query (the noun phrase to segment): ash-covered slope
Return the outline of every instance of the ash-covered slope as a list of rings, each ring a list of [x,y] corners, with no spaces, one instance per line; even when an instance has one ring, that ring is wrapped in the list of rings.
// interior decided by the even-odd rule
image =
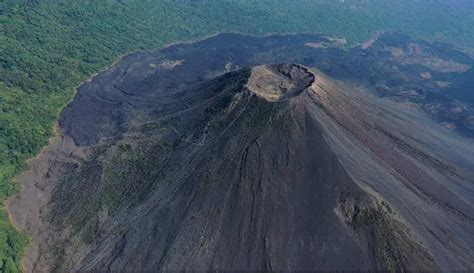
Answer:
[[[469,90],[474,61],[455,50],[397,35],[383,35],[361,47],[343,51],[336,40],[310,34],[260,37],[224,34],[195,43],[175,45],[153,52],[131,54],[81,86],[74,99],[60,115],[59,134],[19,178],[26,189],[11,202],[10,210],[15,226],[31,235],[31,243],[24,261],[26,272],[102,271],[225,270],[239,269],[280,270],[391,270],[430,271],[473,270],[474,244],[474,146],[472,138],[472,107]]]
[[[66,133],[54,141],[21,178],[27,182],[25,192],[12,202],[11,210],[16,225],[33,234],[33,242],[25,262],[27,271],[71,271],[258,270],[398,270],[425,271],[473,268],[474,223],[473,206],[473,147],[418,112],[408,112],[392,101],[381,99],[333,80],[317,70],[298,65],[283,64],[258,66],[225,74],[149,101],[151,112],[140,116],[146,107],[136,108],[127,105],[126,124],[120,137],[106,138],[92,145],[79,145]]]

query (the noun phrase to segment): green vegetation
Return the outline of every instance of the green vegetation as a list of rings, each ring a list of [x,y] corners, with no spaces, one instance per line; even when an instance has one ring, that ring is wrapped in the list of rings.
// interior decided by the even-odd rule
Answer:
[[[97,202],[101,203],[102,208],[107,207],[109,215],[113,213],[118,209],[131,208],[143,201],[147,195],[151,193],[154,186],[164,175],[164,171],[166,163],[161,161],[159,155],[167,153],[167,149],[160,145],[162,143],[156,144],[151,141],[145,145],[140,147],[133,147],[129,144],[121,143],[117,149],[109,149],[101,162],[103,171],[101,178],[102,187],[100,196],[98,198]]]
[[[372,208],[368,207],[356,207],[351,223],[350,223],[354,229],[354,230],[359,231],[366,229],[368,227],[373,224],[377,222],[378,212],[378,211]]]
[[[122,140],[118,143],[103,143],[94,147],[90,157],[82,163],[80,167],[71,169],[65,176],[61,188],[53,193],[54,203],[49,219],[53,227],[58,230],[63,230],[67,227],[72,227],[70,237],[63,239],[67,241],[79,239],[86,244],[93,244],[95,240],[104,234],[104,226],[102,220],[104,215],[112,215],[134,207],[145,199],[164,176],[168,166],[168,161],[163,159],[163,154],[172,153],[175,149],[159,138],[151,139],[140,139],[139,144],[129,144],[126,140]],[[64,241],[60,239],[56,249],[54,259],[63,259]],[[119,232],[118,228],[115,232]]]
[[[462,46],[474,44],[474,18],[472,9],[406,0],[345,1],[323,0],[306,1],[294,0],[262,1],[226,0],[202,1],[114,0],[91,0],[79,1],[57,0],[0,0],[0,201],[18,191],[18,186],[12,183],[12,178],[25,167],[25,161],[39,152],[52,134],[52,128],[60,110],[73,95],[74,87],[115,60],[119,56],[132,51],[156,48],[171,42],[195,38],[221,31],[230,31],[260,34],[271,32],[321,32],[331,35],[345,36],[350,44],[361,42],[380,30],[399,31],[417,36],[454,42]],[[27,240],[13,231],[4,208],[0,208],[0,268],[2,272],[18,271],[21,250]]]
[[[8,218],[4,210],[0,210],[0,216],[2,220],[0,223],[0,257],[3,257],[0,260],[0,268],[1,272],[15,272],[18,262],[21,257],[22,250],[26,245],[27,242],[25,238],[17,233],[11,225],[12,224],[8,221],[3,220]]]

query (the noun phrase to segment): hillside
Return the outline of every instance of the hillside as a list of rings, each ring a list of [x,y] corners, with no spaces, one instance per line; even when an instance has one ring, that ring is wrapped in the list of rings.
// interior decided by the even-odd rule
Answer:
[[[0,196],[2,200],[18,191],[18,185],[13,183],[13,177],[26,167],[25,161],[37,154],[47,143],[60,110],[71,98],[77,85],[110,64],[121,55],[134,51],[157,48],[167,43],[197,38],[218,32],[227,31],[261,34],[273,32],[322,32],[326,34],[347,37],[348,47],[366,40],[380,30],[404,32],[414,36],[455,43],[459,48],[472,45],[474,38],[472,8],[461,1],[442,2],[438,5],[426,5],[419,1],[344,1],[297,1],[293,4],[286,1],[139,1],[135,0],[115,1],[4,0],[0,2],[0,110]],[[26,239],[15,232],[7,220],[7,216],[3,208],[0,217],[0,267],[3,272],[16,268]]]
[[[443,77],[452,81],[453,88],[471,72],[465,55],[458,56],[461,63],[455,63],[457,51],[437,51],[436,45],[398,35],[383,35],[368,45],[345,52],[335,40],[318,35],[294,35],[259,37],[223,34],[196,43],[175,45],[158,51],[132,54],[79,87],[75,97],[62,112],[59,121],[59,134],[20,177],[25,190],[11,202],[10,210],[15,225],[33,237],[23,264],[28,272],[46,271],[199,270],[412,270],[472,270],[474,217],[472,207],[474,154],[470,127],[447,128],[442,116],[430,115],[427,106],[438,102],[438,107],[450,109],[451,102],[461,104],[468,109],[451,123],[468,125],[471,103],[444,96],[441,104],[430,96],[440,91],[432,86]],[[449,52],[452,66],[430,67],[431,79],[418,74],[417,79],[408,77],[426,60],[444,59]],[[366,70],[373,79],[385,78],[386,91],[360,76],[361,67],[374,67]],[[393,62],[408,67],[390,78],[376,66],[394,67]],[[421,86],[427,90],[421,98],[399,92],[410,85]],[[394,47],[409,55],[409,64]],[[394,49],[397,54],[380,54]],[[409,50],[417,44],[418,51]]]

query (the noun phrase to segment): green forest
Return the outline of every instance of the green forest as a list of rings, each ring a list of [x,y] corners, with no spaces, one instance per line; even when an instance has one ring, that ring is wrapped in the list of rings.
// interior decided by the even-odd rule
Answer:
[[[354,0],[350,1],[320,0],[277,0],[273,1],[217,0],[202,1],[116,0],[0,0],[0,199],[1,203],[21,189],[13,179],[26,165],[26,160],[35,156],[47,143],[53,132],[53,127],[61,109],[72,97],[76,86],[111,63],[122,55],[134,51],[155,49],[172,42],[194,39],[219,32],[235,32],[255,34],[304,32],[320,32],[330,36],[345,36],[350,46],[368,39],[380,31],[396,31],[427,39],[453,43],[460,48],[474,47],[474,12],[472,8],[446,4],[432,5],[428,1],[396,0]],[[21,257],[28,240],[27,236],[17,233],[10,222],[4,204],[0,209],[0,272],[21,272]]]

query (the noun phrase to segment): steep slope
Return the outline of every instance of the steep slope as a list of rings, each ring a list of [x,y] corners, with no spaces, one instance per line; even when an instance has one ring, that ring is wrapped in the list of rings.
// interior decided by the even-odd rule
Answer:
[[[67,128],[32,165],[31,173],[24,173],[25,193],[13,201],[11,208],[15,224],[33,233],[33,242],[24,265],[28,271],[70,270],[119,271],[150,270],[402,270],[473,269],[473,173],[473,146],[417,112],[408,112],[393,101],[376,98],[368,93],[332,80],[317,70],[298,65],[283,64],[259,66],[228,73],[174,92],[153,94],[160,99],[136,99],[149,107],[133,108],[134,102],[116,108],[115,120],[125,121],[114,127],[99,125],[111,123],[101,120],[84,135],[69,135]],[[119,101],[123,91],[107,93],[102,101]],[[77,102],[65,110],[63,117],[79,110]]]
[[[463,54],[439,44],[432,44],[398,35],[383,35],[359,48],[343,51],[334,39],[308,34],[260,37],[223,34],[196,43],[175,45],[155,51],[128,55],[112,67],[80,86],[74,99],[62,112],[58,127],[60,133],[19,178],[26,189],[11,202],[10,209],[15,225],[31,235],[32,241],[24,262],[27,271],[41,271],[94,268],[111,270],[173,268],[281,268],[320,269],[331,268],[362,269],[414,267],[420,269],[466,270],[472,267],[473,148],[470,120],[473,112],[468,90],[474,62]],[[240,247],[232,253],[224,251],[224,241]],[[263,63],[282,62],[306,65],[257,66]],[[244,191],[243,185],[254,184],[267,188],[264,194],[253,186]],[[246,210],[259,205],[264,216]],[[270,247],[286,246],[285,255]],[[221,235],[230,227],[241,233]],[[307,256],[320,257],[311,262],[300,261]],[[196,240],[206,246],[206,252],[195,244]],[[282,238],[271,245],[270,236]],[[311,187],[315,188],[314,197],[308,195]],[[308,204],[312,211],[302,209],[303,204]],[[274,182],[260,183],[262,177]],[[225,204],[234,210],[222,211]],[[450,83],[441,89],[439,82]],[[273,188],[270,183],[286,186]],[[303,243],[295,247],[296,238]],[[311,68],[317,66],[326,74]],[[290,225],[281,219],[292,219]]]

